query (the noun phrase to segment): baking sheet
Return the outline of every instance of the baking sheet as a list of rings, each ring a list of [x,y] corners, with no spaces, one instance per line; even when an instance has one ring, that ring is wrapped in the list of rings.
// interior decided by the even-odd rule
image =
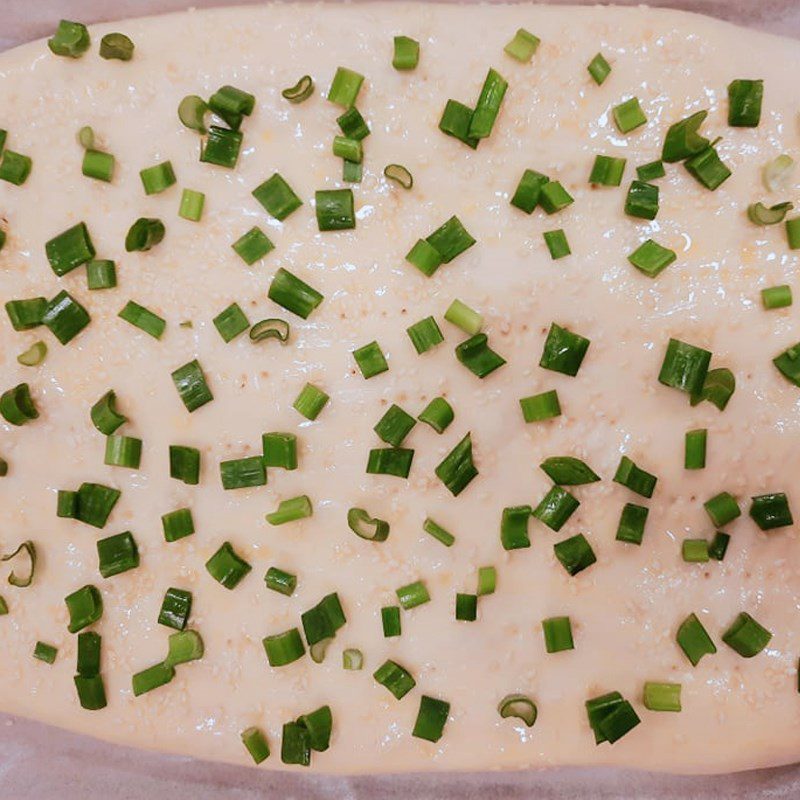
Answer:
[[[168,797],[172,800],[209,800],[220,797],[247,800],[279,796],[284,800],[465,800],[505,800],[582,798],[586,800],[745,800],[777,800],[800,797],[800,765],[714,777],[681,777],[612,769],[565,769],[516,773],[392,775],[347,778],[280,773],[211,763],[110,745],[26,720],[0,715],[0,800],[77,800],[95,796],[127,800]],[[233,5],[222,0],[91,0],[0,0],[3,21],[0,30],[0,50],[51,33],[60,18],[94,22],[199,7]],[[800,0],[676,0],[650,4],[695,11],[765,30],[800,37]],[[620,6],[637,4],[619,0]]]

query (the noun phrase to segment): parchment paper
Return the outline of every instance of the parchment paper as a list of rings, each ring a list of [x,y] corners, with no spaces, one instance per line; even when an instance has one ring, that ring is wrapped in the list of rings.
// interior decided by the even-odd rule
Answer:
[[[211,763],[110,745],[41,724],[0,714],[0,800],[84,800],[96,798],[119,800],[254,800],[264,798],[287,800],[545,800],[779,800],[800,797],[800,765],[713,777],[686,777],[609,769],[565,769],[511,773],[392,775],[347,778],[283,773]],[[200,7],[245,4],[248,0],[78,0],[0,0],[0,50],[50,34],[61,17],[93,22]],[[679,0],[660,2],[653,0],[648,4],[701,12],[744,25],[800,38],[800,0]],[[638,4],[617,0],[618,5]]]

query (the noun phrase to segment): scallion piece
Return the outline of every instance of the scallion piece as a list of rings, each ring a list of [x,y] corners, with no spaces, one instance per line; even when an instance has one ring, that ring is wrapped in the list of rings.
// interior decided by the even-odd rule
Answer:
[[[723,561],[730,541],[730,536],[722,531],[717,531],[708,547],[708,553],[710,557],[718,561]]]
[[[418,41],[406,36],[395,36],[393,41],[394,47],[392,65],[396,70],[405,71],[412,70],[417,67],[419,60],[419,54],[420,46]]]
[[[583,534],[578,534],[554,545],[554,552],[556,557],[570,576],[574,576],[596,562],[596,556],[589,542]]]
[[[161,516],[164,537],[166,542],[173,542],[194,534],[195,530],[194,524],[190,508],[181,508],[165,514]]]
[[[122,435],[114,434],[107,437],[106,442],[104,463],[109,466],[116,466],[134,469],[139,468],[141,458],[142,440],[134,437],[130,437]]]
[[[365,120],[357,108],[351,107],[337,118],[337,122],[345,138],[359,142],[369,135],[370,130]],[[340,155],[335,152],[334,146],[334,155]],[[355,158],[350,160],[356,161]],[[340,156],[346,158],[348,156]]]
[[[782,222],[785,218],[787,213],[793,209],[793,203],[789,202],[783,202],[767,207],[761,201],[748,206],[747,211],[748,219],[755,224],[765,226]]]
[[[723,527],[741,515],[741,511],[736,500],[730,493],[724,491],[707,500],[703,505],[712,522],[717,527]]]
[[[373,341],[353,351],[354,358],[364,378],[368,379],[384,372],[389,369],[386,359],[377,341]]]
[[[296,722],[305,727],[309,735],[309,744],[312,750],[319,752],[323,752],[329,748],[332,732],[333,722],[332,713],[330,707],[326,705],[317,709],[313,712],[301,715]]]
[[[712,353],[706,350],[676,339],[670,338],[658,377],[659,382],[667,386],[686,392],[691,395],[699,393],[702,389],[707,373]]]
[[[589,724],[593,731],[595,737],[595,741],[598,745],[609,740],[599,725],[613,712],[627,703],[619,692],[614,691],[586,701],[585,706],[587,713]]]
[[[116,266],[114,260],[93,260],[87,263],[86,268],[87,288],[90,290],[99,290],[116,287],[117,283],[116,270]]]
[[[513,38],[504,48],[504,52],[516,60],[522,63],[529,63],[538,49],[541,40],[536,36],[523,28],[519,28],[516,32]]]
[[[542,626],[546,652],[550,654],[575,649],[570,618],[566,616],[548,618],[541,621]]]
[[[763,307],[767,310],[771,310],[790,307],[793,301],[791,287],[788,285],[781,285],[766,288],[761,291],[761,298]]]
[[[630,503],[626,503],[622,510],[616,534],[615,540],[636,545],[641,545],[643,538],[645,526],[649,511],[650,510],[646,507]]]
[[[449,263],[475,244],[475,239],[471,236],[457,217],[453,216],[426,238],[426,242],[438,252],[442,263]]]
[[[709,144],[709,140],[698,133],[700,127],[708,115],[708,110],[701,110],[670,126],[665,137],[662,152],[662,160],[668,163],[672,163],[684,160],[703,151]]]
[[[716,653],[717,649],[704,627],[696,615],[692,613],[681,623],[676,635],[676,641],[693,666],[697,665],[703,656]]]
[[[558,260],[571,254],[571,250],[563,229],[558,229],[551,231],[547,231],[543,233],[543,237],[553,260]]]
[[[34,648],[33,655],[34,658],[50,665],[54,664],[59,650],[54,646],[41,641],[37,641]]]
[[[399,606],[387,606],[381,608],[381,617],[383,634],[385,638],[397,637],[401,635],[401,618]]]
[[[387,660],[372,674],[375,681],[386,688],[397,700],[401,699],[416,686],[416,682],[410,673],[403,667],[397,663],[391,660]]]
[[[347,515],[347,519],[348,525],[353,532],[361,538],[371,541],[383,542],[387,539],[390,531],[389,523],[381,519],[371,517],[368,512],[361,508],[349,508]]]
[[[611,186],[616,187],[620,186],[626,165],[626,159],[622,158],[603,155],[596,155],[589,178],[589,183],[595,185]]]
[[[705,400],[709,401],[721,411],[725,409],[735,390],[736,383],[734,374],[727,368],[716,368],[708,371],[700,392],[691,396],[691,405],[694,406]]]
[[[394,403],[380,419],[373,429],[378,436],[385,442],[395,447],[399,447],[416,424],[416,420],[401,408]]]
[[[242,742],[253,760],[255,764],[260,764],[269,757],[270,753],[269,745],[265,736],[259,728],[252,726],[242,731],[240,735]]]
[[[192,593],[186,590],[170,587],[165,593],[157,620],[159,624],[180,631],[185,629],[190,615],[192,604]]]
[[[169,445],[169,452],[170,477],[174,478],[183,482],[188,485],[196,485],[199,483],[200,461],[200,451],[196,448],[188,446],[178,445]]]
[[[327,96],[328,101],[346,108],[348,108],[354,105],[364,80],[364,76],[352,70],[342,67],[338,67],[335,74]]]
[[[228,343],[244,332],[250,327],[250,323],[240,306],[236,302],[232,303],[211,320],[224,342]]]
[[[590,340],[556,324],[552,323],[548,332],[539,364],[540,367],[574,377],[579,370],[590,344]]]
[[[254,226],[232,244],[233,249],[248,266],[262,258],[274,249],[274,245],[270,239],[266,236],[260,228]]]
[[[208,560],[205,565],[206,569],[212,577],[224,587],[230,590],[234,589],[240,582],[252,569],[251,565],[238,555],[229,541],[225,541],[219,548]]]
[[[627,215],[637,218],[652,220],[657,216],[659,205],[659,189],[656,185],[634,180],[630,186],[626,198],[624,209]]]
[[[322,390],[310,383],[306,383],[293,403],[292,407],[308,420],[315,421],[329,400],[329,396]]]
[[[538,713],[536,705],[528,696],[521,694],[509,694],[500,701],[497,708],[499,714],[501,718],[516,718],[521,720],[528,727],[532,727],[535,723]]]
[[[763,168],[762,173],[762,182],[767,190],[773,192],[781,190],[788,190],[791,176],[794,168],[795,163],[793,159],[785,153],[768,162]]]
[[[305,726],[294,722],[283,724],[281,750],[281,761],[286,764],[291,764],[303,766],[309,766],[311,756],[310,735]]]
[[[707,429],[696,429],[685,432],[685,445],[684,468],[693,470],[705,468],[706,464],[707,438]]]
[[[418,713],[412,733],[414,737],[421,738],[435,743],[439,741],[443,733],[449,714],[450,706],[448,702],[422,695]]]
[[[180,203],[178,213],[180,217],[189,221],[199,222],[202,216],[205,200],[205,194],[201,192],[189,189],[183,189]]]
[[[497,572],[495,567],[491,566],[487,566],[478,568],[477,593],[478,597],[491,594],[495,593],[497,582]]]
[[[8,605],[4,598],[0,597],[0,616],[6,616],[9,612]]]
[[[587,69],[590,75],[597,85],[602,85],[606,80],[612,69],[609,63],[601,53],[597,53],[588,64]]]
[[[319,231],[336,231],[356,228],[356,219],[353,193],[351,189],[337,189],[335,190],[320,190],[315,193],[315,210]]]
[[[74,681],[80,705],[84,710],[99,710],[105,708],[107,704],[104,683],[102,677],[98,675],[91,677],[85,677],[80,675],[74,675]]]
[[[313,512],[312,503],[307,495],[302,495],[296,497],[284,500],[280,502],[277,510],[265,516],[266,520],[270,525],[276,526],[312,516]]]
[[[637,167],[637,178],[641,181],[648,183],[665,176],[666,172],[662,160],[659,159]]]
[[[101,637],[98,633],[91,631],[78,633],[77,640],[77,663],[76,670],[79,676],[86,678],[91,678],[100,674],[101,662]]]
[[[81,222],[66,230],[62,233],[46,242],[45,246],[46,256],[54,273],[60,277],[91,260],[95,255],[95,249],[85,223]]]
[[[171,377],[180,398],[189,412],[193,412],[207,403],[213,400],[213,396],[206,382],[202,368],[196,359],[171,372]]]
[[[0,161],[0,180],[19,186],[23,185],[29,176],[32,168],[32,158],[9,150],[2,151],[2,161]]]
[[[560,487],[555,485],[550,488],[531,514],[554,531],[559,531],[580,505],[579,501],[567,491]]]
[[[291,596],[295,591],[297,584],[297,576],[276,567],[270,567],[265,575],[265,583],[267,588],[285,596]]]
[[[471,433],[467,433],[463,438],[439,464],[435,469],[435,474],[454,496],[458,496],[471,482],[479,473],[473,461]]]
[[[220,462],[220,475],[223,489],[228,490],[264,486],[268,481],[262,456],[252,456],[236,459],[227,460]]]
[[[735,79],[728,86],[728,125],[734,127],[757,127],[760,121],[763,93],[763,80]]]
[[[75,518],[94,527],[102,529],[106,523],[121,494],[119,490],[101,484],[91,483],[83,483],[79,488],[74,501]]]
[[[9,554],[3,555],[0,559],[3,563],[14,560],[19,554],[24,553],[27,560],[27,569],[25,573],[21,575],[12,570],[7,579],[9,584],[18,588],[27,588],[32,584],[36,569],[37,557],[36,547],[32,541],[26,540],[21,543],[14,551]]]
[[[787,495],[781,492],[762,495],[752,497],[749,513],[751,517],[762,531],[772,530],[778,528],[793,525],[793,517],[790,509]]]
[[[690,563],[704,563],[709,561],[709,555],[708,542],[704,539],[685,539],[682,543],[681,553],[684,561]]]
[[[176,183],[176,177],[170,161],[166,161],[140,171],[139,175],[146,195],[152,195],[160,193]]]
[[[473,594],[457,593],[455,607],[455,619],[458,621],[475,621],[477,618],[477,595]]]
[[[297,439],[295,435],[288,433],[272,432],[262,434],[263,460],[266,467],[278,467],[289,470],[297,469]]]
[[[34,419],[39,418],[39,413],[31,396],[29,385],[25,383],[21,383],[0,394],[0,415],[9,423],[16,426],[21,426]]]
[[[469,335],[474,335],[479,333],[483,323],[483,316],[456,298],[450,305],[444,315],[445,319],[458,327],[463,331]]]
[[[745,658],[752,658],[763,650],[768,644],[772,637],[772,633],[761,625],[751,616],[745,612],[741,612],[722,636],[723,641],[740,655]]]
[[[455,349],[457,359],[474,374],[481,379],[487,376],[506,363],[505,359],[491,349],[488,345],[488,337],[482,333],[478,333],[458,345]]]
[[[208,163],[230,169],[234,168],[237,164],[244,134],[237,130],[232,130],[212,125],[209,129],[207,138],[202,147],[200,157],[201,162]]]
[[[138,567],[140,562],[138,548],[131,533],[128,531],[101,539],[96,542],[100,573],[105,579]]]
[[[337,632],[347,621],[337,593],[331,593],[322,598],[320,602],[301,615],[303,630],[313,659],[317,664],[323,661],[326,648]]]
[[[175,675],[174,667],[164,662],[160,662],[133,675],[132,678],[132,690],[135,697],[136,697],[154,690],[171,682]]]
[[[508,86],[507,81],[494,69],[490,67],[483,85],[471,119],[467,133],[468,137],[477,139],[486,138],[490,136],[497,117]]]
[[[430,596],[424,582],[419,581],[414,582],[400,587],[395,591],[400,605],[404,610],[409,610],[430,601]]]
[[[67,344],[74,338],[90,323],[91,319],[87,310],[67,292],[62,290],[47,303],[42,318],[42,322],[62,344]]]
[[[360,164],[363,160],[363,147],[359,140],[342,136],[335,136],[332,145],[332,152],[334,156],[342,158],[351,163]]]
[[[657,483],[657,477],[640,468],[627,456],[622,456],[614,477],[613,481],[625,486],[632,491],[647,498],[651,498]]]
[[[232,85],[224,85],[211,96],[208,103],[211,110],[233,129],[238,130],[243,116],[250,116],[255,106],[255,96]]]
[[[82,162],[82,175],[108,183],[112,181],[115,165],[115,158],[112,154],[92,149],[87,149],[84,154]]]
[[[795,250],[800,249],[800,217],[796,217],[785,222],[785,227],[787,239],[787,243],[790,250]]]
[[[713,144],[691,157],[683,163],[689,174],[706,188],[712,191],[716,189],[731,176],[732,172],[721,160]]]
[[[202,658],[204,651],[204,644],[199,632],[192,630],[183,630],[170,635],[168,639],[168,653],[163,664],[172,667]]]
[[[403,189],[410,190],[413,186],[413,177],[411,173],[405,166],[398,164],[389,164],[384,168],[383,173],[386,178],[395,182],[400,185]]]
[[[269,664],[273,667],[280,667],[292,663],[305,655],[305,646],[299,631],[296,627],[281,633],[268,636],[263,639],[263,643]]]
[[[423,523],[423,530],[446,547],[451,547],[455,542],[455,537],[448,531],[436,523],[435,521],[427,517]]]
[[[43,316],[47,307],[47,300],[43,297],[36,297],[27,299],[15,300],[11,300],[5,303],[5,309],[12,326],[15,331],[22,331],[32,329],[42,324]]]
[[[156,339],[160,339],[166,327],[166,321],[155,313],[133,301],[128,301],[124,308],[119,312],[118,316],[122,319],[134,326],[147,333]]]
[[[121,33],[115,32],[102,36],[99,52],[100,57],[109,60],[129,61],[133,58],[134,48],[134,44],[129,37]]]
[[[406,329],[417,354],[423,354],[445,340],[438,325],[433,317],[429,316],[412,325]]]
[[[427,424],[433,428],[439,434],[443,433],[452,422],[454,418],[454,412],[449,402],[444,397],[437,397],[432,399],[418,416],[418,420]]]
[[[80,146],[86,150],[94,149],[95,143],[95,136],[93,128],[90,126],[84,126],[79,129],[77,136],[77,139]]]
[[[89,49],[91,42],[87,27],[81,23],[62,19],[59,23],[54,35],[47,40],[48,47],[55,55],[72,58],[79,58]]]
[[[447,135],[457,139],[472,149],[477,149],[480,139],[468,135],[470,125],[473,114],[472,109],[456,100],[448,99],[438,125],[439,129]]]
[[[773,359],[773,363],[785,378],[797,386],[800,386],[800,341],[798,343],[790,347]]]
[[[574,200],[559,181],[547,181],[541,188],[538,201],[542,209],[549,215],[557,212],[572,204]]]
[[[252,342],[268,341],[270,339],[278,339],[282,344],[288,341],[290,333],[290,328],[289,323],[284,320],[276,318],[269,318],[256,323],[250,328],[249,337]]]
[[[27,349],[17,357],[17,362],[24,366],[29,366],[33,367],[42,364],[46,357],[47,353],[47,344],[41,340],[34,343]]]
[[[616,106],[612,110],[612,115],[618,129],[621,133],[626,134],[646,124],[647,118],[642,109],[639,101],[637,97],[633,97]]]
[[[414,453],[414,449],[398,448],[373,448],[369,452],[366,470],[367,474],[389,475],[401,478],[407,478],[410,471]]]
[[[538,204],[543,186],[549,182],[548,177],[536,171],[529,169],[525,169],[522,176],[519,181],[514,194],[510,201],[512,205],[530,215]]]
[[[562,414],[558,395],[556,390],[551,390],[536,395],[519,399],[524,421],[527,423],[543,421],[557,417]]]
[[[294,104],[298,104],[303,102],[313,95],[314,87],[314,82],[310,75],[303,75],[296,84],[283,90],[281,94],[283,98]]]
[[[502,510],[500,537],[503,548],[508,551],[518,549],[530,548],[530,540],[528,530],[529,520],[533,512],[531,506],[527,505],[507,507]]]
[[[102,618],[103,608],[102,597],[97,588],[91,585],[87,585],[66,596],[65,601],[69,617],[68,629],[70,633],[77,633]]]
[[[127,252],[145,252],[150,250],[164,239],[165,231],[165,227],[162,221],[156,218],[139,218],[133,223],[128,232],[125,239],[125,248]]]
[[[285,269],[279,268],[275,274],[268,290],[268,297],[282,307],[304,319],[308,318],[312,311],[320,305],[325,297],[303,281]]]
[[[258,186],[252,192],[253,197],[260,203],[269,214],[281,222],[301,206],[302,202],[280,174],[274,173],[271,177]]]
[[[78,494],[76,491],[64,490],[58,490],[57,495],[56,515],[60,518],[78,519]]]
[[[208,105],[203,99],[196,95],[188,95],[182,99],[178,107],[178,115],[179,119],[183,125],[190,129],[198,131],[202,134],[206,134],[205,117],[209,109]]]
[[[438,251],[430,244],[425,240],[419,239],[406,256],[405,259],[428,277],[432,276],[442,263],[442,258]]]
[[[600,477],[583,461],[574,457],[562,456],[558,457],[550,457],[541,462],[539,466],[555,483],[562,486],[573,485],[581,485],[601,481]]]
[[[355,163],[343,158],[342,165],[342,181],[348,183],[361,183],[363,176],[363,162]]]
[[[362,651],[356,648],[346,648],[342,654],[342,659],[343,669],[351,671],[357,671],[363,668],[364,657]]]
[[[682,710],[681,705],[681,684],[677,683],[645,682],[643,690],[643,704],[648,710],[660,712],[679,712]]]

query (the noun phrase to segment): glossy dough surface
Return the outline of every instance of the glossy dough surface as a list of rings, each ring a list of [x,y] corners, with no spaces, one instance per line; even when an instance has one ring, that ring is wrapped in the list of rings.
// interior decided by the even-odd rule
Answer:
[[[34,586],[2,589],[11,612],[0,620],[0,708],[115,741],[248,764],[238,733],[252,724],[265,729],[274,753],[265,766],[278,769],[281,725],[327,702],[334,711],[333,746],[313,759],[313,769],[337,772],[511,768],[608,763],[680,772],[715,772],[790,762],[800,756],[800,713],[795,672],[800,643],[796,527],[763,535],[746,514],[726,528],[733,538],[725,561],[693,566],[680,560],[683,538],[714,535],[702,502],[724,489],[740,497],[796,489],[800,468],[800,392],[775,371],[770,359],[800,338],[795,310],[764,312],[759,289],[795,280],[797,260],[787,249],[782,227],[755,228],[743,216],[747,204],[766,197],[759,174],[765,161],[797,148],[798,44],[695,16],[646,9],[388,4],[260,7],[191,13],[93,27],[93,50],[78,61],[55,58],[41,41],[0,56],[0,103],[10,148],[34,157],[33,173],[23,188],[0,182],[0,208],[10,236],[0,256],[1,299],[53,295],[64,287],[90,309],[92,324],[63,348],[43,329],[18,334],[0,321],[0,389],[28,380],[42,416],[21,429],[2,425],[0,452],[11,468],[0,482],[0,543],[5,553],[29,537],[42,554]],[[323,98],[338,64],[367,76],[358,104],[370,125],[356,231],[319,234],[313,211],[314,190],[339,186],[341,163],[329,153],[339,110]],[[661,182],[661,210],[652,224],[623,215],[624,194],[636,166],[657,159],[667,125],[702,107],[733,177],[711,194],[674,164]],[[225,82],[246,89],[258,98],[235,172],[198,163],[198,137],[177,121],[176,106],[184,94],[208,95]],[[532,548],[506,554],[498,540],[502,507],[537,503],[551,483],[537,465],[553,454],[583,457],[604,480],[574,490],[582,505],[558,535],[532,519]],[[67,633],[63,596],[88,582],[102,589],[106,710],[82,711],[73,690],[76,638]],[[456,419],[442,437],[420,423],[406,441],[416,451],[409,481],[365,474],[367,452],[381,444],[371,429],[391,402],[417,415],[430,397],[448,396]],[[130,675],[163,658],[169,631],[155,623],[163,593],[171,585],[193,590],[192,626],[205,638],[206,657],[180,668],[172,684],[137,699],[131,695]],[[737,375],[738,389],[724,414],[657,383],[663,351],[671,335],[707,348]],[[332,590],[339,592],[348,620],[319,666],[308,657],[280,670],[269,668],[260,639],[299,624],[299,615]],[[511,84],[492,137],[473,152],[435,128],[447,98],[473,103],[490,65]],[[87,292],[83,268],[58,280],[45,260],[44,241],[84,219],[100,256],[117,260],[119,285],[111,291]],[[301,467],[293,472],[271,469],[267,487],[223,492],[217,462],[260,452],[262,431],[297,432]],[[462,368],[452,351],[465,336],[441,317],[456,296],[484,314],[491,344],[509,363],[482,382]],[[621,506],[641,500],[611,480],[622,452],[659,477],[641,549],[614,541]],[[111,387],[130,422],[121,431],[144,439],[141,469],[133,471],[103,466],[104,441],[89,420],[89,407]],[[455,213],[478,243],[428,280],[403,260],[410,247]],[[84,481],[116,485],[123,495],[103,532],[55,516],[56,491]],[[585,699],[615,689],[634,703],[643,723],[615,745],[595,746],[584,712]],[[222,341],[210,320],[235,300],[254,321],[276,315],[290,320],[293,339],[285,346]],[[507,202],[526,167],[560,179],[576,202],[557,216],[524,215]],[[588,355],[575,379],[538,368],[546,330],[554,320],[591,339]],[[266,299],[269,280],[283,265],[326,295],[306,323]],[[764,113],[757,129],[728,128],[726,86],[741,77],[765,79]],[[480,476],[456,499],[434,477],[434,466],[470,430]],[[139,569],[105,580],[97,572],[96,538],[132,530],[142,551]],[[740,611],[748,611],[775,635],[764,653],[746,661],[721,642],[721,634]],[[119,163],[113,185],[84,179],[75,131],[90,124]],[[268,217],[249,192],[277,170],[305,201],[283,224]],[[379,617],[398,586],[424,579],[433,601],[402,615],[403,636],[384,640]],[[197,356],[216,400],[188,415],[170,381],[170,371]],[[698,614],[720,649],[693,669],[675,643],[675,628],[691,611]],[[228,539],[254,568],[234,592],[214,583],[203,564]],[[437,745],[410,736],[421,693],[452,703],[445,734]],[[650,236],[678,252],[677,261],[653,281],[632,269],[625,256]],[[580,531],[591,541],[599,561],[572,579],[554,559],[552,544]],[[474,592],[478,566],[498,567],[498,592],[480,600],[476,623],[454,621],[455,592]],[[149,254],[125,254],[124,233],[138,216],[161,216],[167,227],[166,240]],[[171,442],[198,446],[204,459],[199,487],[169,479],[167,450]],[[656,715],[641,706],[645,680],[682,682],[683,713]],[[555,387],[565,413],[547,424],[524,425],[517,400]],[[389,520],[392,533],[383,545],[357,539],[346,525],[346,511],[361,506]],[[387,657],[410,669],[418,686],[399,703],[371,676]],[[538,703],[539,719],[532,730],[497,715],[497,701],[510,692],[528,692]],[[586,181],[596,153],[628,158],[623,187],[592,189]],[[116,315],[131,298],[168,320],[161,342],[133,329]],[[306,493],[314,503],[313,518],[275,529],[263,520],[281,499]],[[572,617],[576,650],[545,654],[540,620],[560,614]],[[249,269],[229,245],[257,223],[277,248]],[[437,317],[447,342],[418,357],[404,329],[429,314]],[[709,428],[709,466],[698,473],[683,470],[683,432]],[[375,338],[388,356],[390,371],[365,382],[350,352]],[[198,532],[174,545],[163,542],[160,515],[190,505]],[[179,183],[158,196],[144,196],[138,170],[169,158]],[[627,137],[617,132],[609,110],[636,94],[650,122]],[[96,55],[99,38],[120,29],[137,43],[132,63],[105,62]],[[421,41],[421,65],[409,74],[391,69],[391,39],[399,33]],[[306,380],[332,396],[316,423],[306,423],[291,407]],[[518,26],[543,40],[531,65],[514,63],[502,50]],[[199,225],[176,216],[182,187],[206,192],[206,213]],[[272,564],[299,575],[291,599],[267,590],[261,577]],[[279,93],[306,72],[314,76],[318,91],[302,106],[289,105]],[[541,232],[564,227],[573,255],[551,262]],[[15,356],[40,337],[51,349],[41,368],[20,367]],[[409,193],[381,178],[384,165],[407,164],[416,181]],[[602,49],[614,71],[601,88],[592,83],[585,66]],[[421,531],[429,515],[457,536],[449,550]],[[362,648],[365,670],[343,672],[341,649]],[[39,639],[60,648],[53,667],[31,659]]]

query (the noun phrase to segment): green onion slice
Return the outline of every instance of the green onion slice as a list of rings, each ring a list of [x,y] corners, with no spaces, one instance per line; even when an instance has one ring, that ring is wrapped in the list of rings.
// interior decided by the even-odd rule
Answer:
[[[89,49],[91,42],[87,27],[81,23],[61,19],[54,34],[47,42],[48,47],[55,55],[72,58],[79,58]]]
[[[704,627],[696,615],[692,612],[682,623],[678,629],[676,636],[677,642],[692,665],[696,666],[705,655],[715,654],[717,649]]]
[[[121,33],[113,32],[102,36],[99,52],[100,57],[109,60],[130,61],[133,57],[135,47],[133,41],[127,36]]]
[[[182,99],[178,107],[178,116],[181,123],[188,128],[197,131],[202,134],[206,133],[205,117],[209,110],[208,104],[203,99],[196,95],[188,95]]]
[[[709,401],[721,411],[724,411],[735,390],[736,385],[735,376],[728,368],[715,368],[707,372],[702,388],[699,393],[691,395],[691,405],[694,406],[705,400]]]
[[[412,732],[412,736],[434,742],[438,742],[443,734],[445,725],[449,716],[450,703],[424,695],[420,699],[419,711]]]
[[[273,667],[285,666],[301,658],[305,653],[305,646],[299,631],[296,627],[283,632],[265,637],[263,643],[269,664]]]
[[[387,660],[372,674],[375,681],[386,688],[397,700],[401,699],[416,686],[416,682],[411,673],[399,664],[391,660]]]
[[[288,341],[290,333],[290,324],[284,320],[277,318],[269,318],[256,323],[250,328],[249,335],[250,340],[254,342],[266,341],[270,339],[278,339],[282,344]]]
[[[449,402],[444,397],[437,397],[432,399],[418,416],[418,420],[427,424],[440,434],[444,432],[454,419],[454,412]]]
[[[47,344],[40,340],[33,344],[21,354],[17,356],[17,362],[24,366],[39,366],[44,360],[47,354]]]
[[[21,426],[34,419],[38,418],[39,414],[32,397],[28,383],[21,383],[4,392],[0,397],[0,415],[9,423],[16,426]]]
[[[252,567],[235,552],[230,542],[226,540],[205,564],[206,569],[212,577],[224,587],[230,590],[234,589],[247,574],[251,571]]]
[[[4,555],[0,558],[0,561],[5,562],[15,559],[20,553],[24,553],[27,560],[27,569],[24,574],[18,575],[12,570],[8,577],[8,583],[13,586],[21,588],[25,588],[30,586],[34,577],[36,565],[36,547],[32,541],[26,540],[19,545],[12,553]]]
[[[507,363],[507,361],[489,347],[487,334],[478,333],[460,344],[455,348],[456,359],[481,380]]]
[[[252,726],[242,731],[240,735],[242,742],[253,760],[255,764],[260,764],[269,757],[270,753],[269,745],[265,736],[259,728]]]
[[[439,525],[433,520],[427,517],[423,523],[423,530],[445,546],[448,547],[452,546],[455,542],[455,537],[448,531]]]
[[[307,495],[303,495],[281,501],[276,511],[266,515],[267,522],[271,525],[276,526],[312,516],[313,512],[312,503]]]
[[[435,470],[436,475],[454,496],[458,496],[471,482],[479,473],[473,461],[471,433],[467,433],[464,437],[440,463]]]
[[[294,85],[283,90],[281,94],[283,98],[294,104],[299,104],[310,98],[314,91],[314,82],[310,75],[303,75]]]
[[[768,644],[772,637],[772,633],[761,625],[751,616],[745,612],[741,612],[722,636],[723,641],[740,655],[745,658],[752,658],[763,650]]]
[[[500,539],[504,550],[524,549],[530,547],[530,540],[528,530],[528,524],[533,511],[530,505],[520,505],[522,506],[507,507],[502,510]]]
[[[389,164],[384,169],[383,173],[386,178],[399,184],[403,189],[410,190],[413,186],[413,177],[409,170],[404,166],[399,164]]]
[[[649,710],[660,712],[679,712],[682,710],[681,705],[681,684],[677,683],[653,682],[645,682],[643,689],[643,697],[642,701],[645,707]]]
[[[362,651],[356,648],[348,648],[343,651],[342,656],[343,669],[353,671],[362,670],[364,659]]]
[[[791,526],[793,522],[793,517],[791,512],[787,495],[783,493],[772,493],[753,497],[750,508],[749,514],[762,531],[772,530],[777,528]]]
[[[583,461],[573,457],[564,456],[560,457],[549,457],[540,464],[540,468],[558,485],[580,485],[601,480],[599,476]]]
[[[795,164],[794,160],[786,154],[782,154],[764,165],[762,172],[762,180],[764,185],[767,190],[773,192],[781,190],[785,191],[790,188],[790,180]]]
[[[777,224],[783,221],[787,213],[792,210],[794,206],[792,202],[787,201],[776,204],[769,207],[760,202],[749,205],[747,209],[747,215],[750,221],[758,225],[768,225]]]
[[[538,714],[536,704],[527,696],[523,694],[509,694],[502,699],[498,705],[498,712],[502,719],[511,717],[521,719],[527,727],[532,727],[535,723]]]
[[[662,149],[662,160],[669,163],[682,161],[704,150],[709,144],[709,140],[698,133],[700,127],[708,115],[708,110],[701,110],[678,122],[671,125],[667,132]]]

